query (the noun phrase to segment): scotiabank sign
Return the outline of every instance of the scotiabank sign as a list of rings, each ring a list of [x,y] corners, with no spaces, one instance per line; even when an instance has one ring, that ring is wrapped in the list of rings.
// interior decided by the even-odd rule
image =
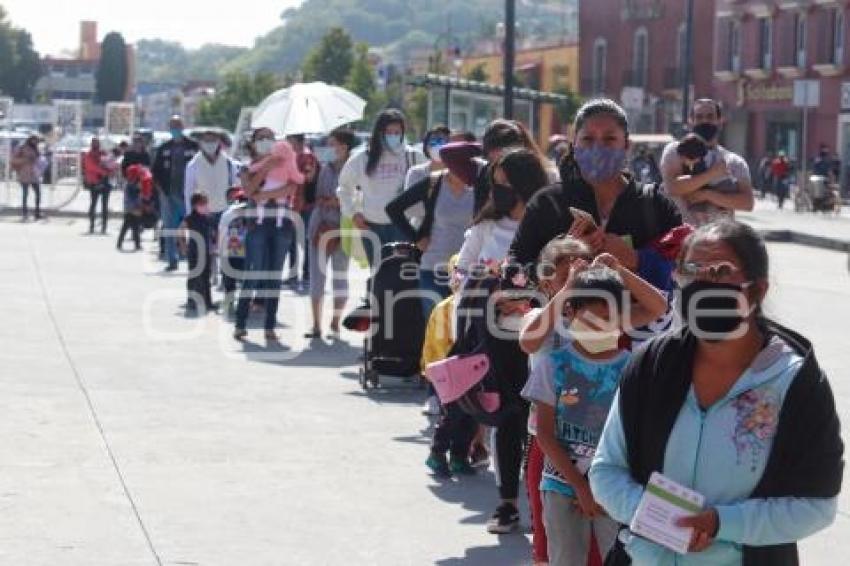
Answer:
[[[742,106],[751,102],[761,102],[765,103],[778,102],[792,102],[794,93],[792,85],[784,85],[761,83],[753,84],[742,81],[738,86],[737,106]]]

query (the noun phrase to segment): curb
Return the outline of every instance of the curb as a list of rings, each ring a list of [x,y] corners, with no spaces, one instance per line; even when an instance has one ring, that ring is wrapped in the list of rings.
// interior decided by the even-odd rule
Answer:
[[[770,242],[793,243],[806,246],[835,251],[850,253],[850,240],[845,240],[815,235],[788,230],[759,230],[759,232],[766,241]]]
[[[84,219],[88,220],[88,213],[81,211],[71,211],[43,209],[42,214],[47,218],[63,218]],[[7,207],[0,209],[0,217],[20,217],[22,210],[18,208]],[[109,211],[108,215],[109,219],[123,219],[123,212]],[[99,212],[96,218],[100,218]]]

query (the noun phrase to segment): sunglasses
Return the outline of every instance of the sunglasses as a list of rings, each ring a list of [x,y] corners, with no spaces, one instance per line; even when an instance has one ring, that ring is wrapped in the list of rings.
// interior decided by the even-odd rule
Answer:
[[[690,261],[680,263],[677,268],[674,277],[679,285],[683,286],[697,279],[715,282],[725,281],[743,271],[740,268],[728,261],[721,261],[709,263],[702,263]],[[742,289],[751,284],[752,283],[742,284]]]

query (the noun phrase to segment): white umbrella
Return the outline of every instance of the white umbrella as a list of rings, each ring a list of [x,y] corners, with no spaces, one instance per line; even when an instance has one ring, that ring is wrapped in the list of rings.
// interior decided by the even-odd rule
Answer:
[[[253,112],[251,124],[252,128],[267,127],[281,135],[317,133],[326,133],[341,125],[361,120],[366,103],[363,99],[343,88],[320,82],[296,84],[288,88],[276,91],[266,98]]]

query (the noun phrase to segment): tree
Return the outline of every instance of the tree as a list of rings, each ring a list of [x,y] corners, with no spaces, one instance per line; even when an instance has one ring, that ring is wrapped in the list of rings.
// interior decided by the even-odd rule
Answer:
[[[486,70],[486,65],[483,63],[479,63],[468,72],[466,76],[466,80],[481,82],[486,84],[489,80],[489,75]]]
[[[304,61],[302,68],[305,81],[323,81],[329,84],[344,85],[351,72],[354,62],[353,43],[351,38],[345,30],[340,27],[335,27],[330,29],[316,46],[309,52]]]
[[[258,73],[254,76],[243,73],[233,73],[226,75],[220,87],[210,99],[203,101],[200,105],[198,119],[199,125],[220,127],[234,130],[241,108],[245,106],[255,106],[270,94],[277,89],[279,85],[274,75],[267,73]]]
[[[356,53],[352,67],[345,83],[345,87],[367,101],[371,99],[376,89],[373,70],[368,59],[368,46],[364,43],[358,43],[355,49]]]
[[[96,97],[98,101],[104,103],[124,100],[127,93],[128,80],[127,47],[122,35],[116,32],[111,32],[104,37],[101,49],[101,56],[96,73]]]
[[[0,92],[20,101],[28,102],[32,100],[33,89],[38,79],[43,73],[43,68],[39,54],[34,50],[30,34],[24,30],[12,26],[6,20],[5,13],[0,6]]]

